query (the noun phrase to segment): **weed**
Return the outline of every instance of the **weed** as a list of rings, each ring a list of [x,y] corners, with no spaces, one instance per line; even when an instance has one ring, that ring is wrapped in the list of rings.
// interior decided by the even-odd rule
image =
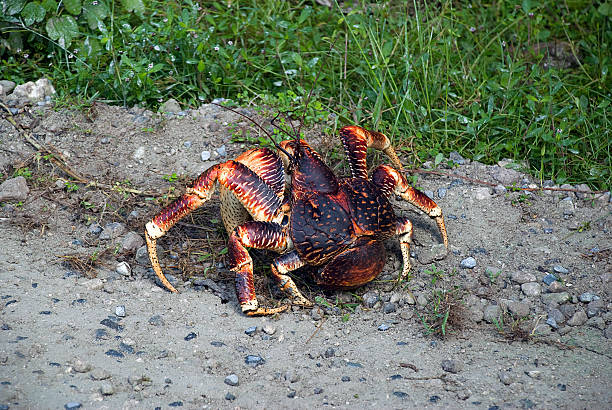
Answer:
[[[13,177],[17,177],[21,176],[25,178],[26,179],[31,179],[32,177],[32,172],[29,168],[25,167],[24,168],[20,168],[14,171],[13,176]]]
[[[166,175],[162,178],[165,180],[171,183],[175,183],[179,178],[179,176],[175,173],[174,173],[170,175]]]

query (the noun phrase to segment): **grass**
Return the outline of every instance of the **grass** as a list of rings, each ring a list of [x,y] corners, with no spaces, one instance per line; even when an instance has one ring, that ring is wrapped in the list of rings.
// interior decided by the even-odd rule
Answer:
[[[608,2],[525,0],[521,3],[497,1],[425,1],[347,2],[328,8],[311,1],[252,0],[207,2],[127,0],[119,3],[99,0],[94,10],[88,2],[50,8],[41,20],[24,22],[24,9],[0,18],[0,30],[9,39],[0,43],[0,56],[4,77],[19,82],[49,76],[63,99],[101,100],[126,105],[138,104],[154,108],[171,96],[191,108],[218,97],[229,98],[241,104],[264,104],[284,109],[295,109],[316,85],[314,107],[335,114],[338,123],[358,123],[391,134],[395,145],[409,151],[411,165],[455,152],[490,165],[503,158],[527,161],[534,176],[540,180],[553,179],[557,184],[586,182],[595,189],[610,189],[612,175],[610,101],[610,73],[612,41],[611,7]],[[64,35],[44,29],[51,18],[56,23],[74,20],[75,26]],[[558,63],[550,62],[544,43],[563,43]],[[11,0],[7,4],[31,2]]]

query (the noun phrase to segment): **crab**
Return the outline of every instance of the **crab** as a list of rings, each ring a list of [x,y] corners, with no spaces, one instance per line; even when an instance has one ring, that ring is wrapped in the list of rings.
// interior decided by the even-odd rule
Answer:
[[[319,285],[330,288],[349,289],[361,286],[375,279],[382,271],[385,261],[384,241],[393,237],[398,237],[403,261],[402,278],[410,272],[410,248],[413,230],[411,221],[406,217],[396,215],[389,199],[393,194],[417,207],[436,221],[444,245],[448,250],[448,237],[441,208],[425,194],[409,185],[401,170],[401,163],[386,135],[353,125],[343,127],[339,133],[350,167],[351,177],[338,178],[309,144],[299,137],[276,144],[277,151],[267,148],[250,149],[233,160],[212,166],[201,174],[182,196],[159,212],[146,226],[145,235],[152,267],[163,285],[172,292],[177,292],[162,272],[156,250],[156,241],[181,219],[208,201],[212,197],[216,184],[220,186],[221,216],[229,236],[228,245],[229,269],[234,272],[237,295],[243,313],[250,316],[275,314],[286,310],[291,304],[265,308],[259,305],[254,288],[253,263],[247,248],[270,250],[281,254],[271,262],[271,273],[293,304],[308,307],[313,305],[299,290],[289,273],[306,265],[312,267],[314,280]],[[368,148],[380,150],[388,156],[395,167],[384,164],[379,166],[368,176],[366,158]]]

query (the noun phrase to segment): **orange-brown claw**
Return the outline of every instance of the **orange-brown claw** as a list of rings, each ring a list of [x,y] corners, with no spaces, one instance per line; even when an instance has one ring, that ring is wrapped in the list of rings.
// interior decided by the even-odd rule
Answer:
[[[244,313],[248,316],[267,316],[272,315],[286,311],[289,307],[289,305],[285,305],[275,308],[270,308],[258,307],[257,309],[243,312]]]
[[[170,291],[174,293],[178,293],[178,290],[168,281],[163,272],[159,263],[158,257],[157,255],[156,240],[151,238],[146,230],[145,233],[145,237],[147,245],[149,255],[152,266],[156,274],[164,286]]]

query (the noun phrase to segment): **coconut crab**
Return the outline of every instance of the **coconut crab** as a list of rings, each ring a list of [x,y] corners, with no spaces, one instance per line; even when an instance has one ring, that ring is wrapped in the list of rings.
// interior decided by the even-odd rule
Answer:
[[[311,302],[303,296],[288,273],[308,264],[315,268],[314,279],[320,285],[333,288],[354,288],[370,282],[380,274],[385,262],[384,240],[398,236],[403,260],[402,278],[409,273],[412,224],[408,218],[396,215],[388,198],[394,194],[425,212],[437,223],[444,244],[448,250],[448,238],[441,208],[422,192],[410,186],[400,171],[388,165],[379,165],[368,178],[366,159],[367,148],[382,150],[399,170],[402,165],[386,135],[356,126],[344,126],[339,133],[350,167],[351,177],[338,178],[309,144],[299,137],[276,144],[277,151],[267,148],[252,149],[231,160],[213,166],[201,174],[180,198],[163,209],[146,225],[145,236],[153,269],[165,287],[172,292],[178,292],[164,277],[157,255],[156,241],[181,219],[210,199],[217,183],[220,187],[220,194],[222,219],[229,236],[228,251],[230,270],[234,271],[237,294],[243,313],[247,315],[270,315],[286,310],[289,305],[268,308],[259,306],[254,288],[253,263],[247,248],[272,250],[280,254],[271,264],[271,271],[279,286],[297,306],[312,306]]]

